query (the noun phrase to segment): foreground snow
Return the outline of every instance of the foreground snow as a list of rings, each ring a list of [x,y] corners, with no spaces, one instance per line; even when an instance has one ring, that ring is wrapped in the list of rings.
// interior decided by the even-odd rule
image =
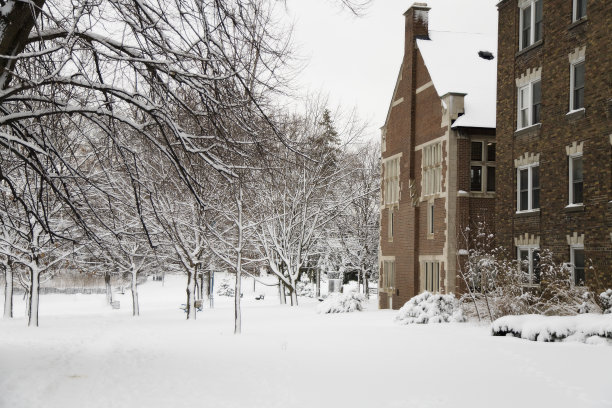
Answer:
[[[253,292],[244,291],[243,335],[233,336],[231,298],[217,298],[215,310],[204,310],[195,321],[185,321],[179,307],[184,301],[183,280],[170,279],[162,289],[160,282],[149,282],[141,287],[141,317],[131,318],[127,292],[122,302],[122,309],[113,311],[104,306],[104,296],[46,295],[41,297],[41,328],[27,328],[23,318],[0,322],[0,407],[24,408],[117,407],[348,407],[565,407],[612,407],[612,378],[609,374],[612,347],[567,343],[537,343],[513,338],[490,336],[490,325],[459,324],[402,326],[393,322],[396,311],[378,311],[373,301],[364,312],[324,315],[315,313],[317,300],[303,300],[299,308],[281,307],[271,288],[263,301],[254,300]],[[24,309],[22,303],[17,302],[17,313]]]

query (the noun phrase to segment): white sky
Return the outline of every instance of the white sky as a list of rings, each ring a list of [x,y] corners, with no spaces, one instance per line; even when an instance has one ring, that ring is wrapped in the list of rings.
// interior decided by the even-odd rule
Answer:
[[[287,0],[287,19],[294,22],[294,41],[300,57],[304,60],[305,68],[297,78],[299,88],[305,92],[322,92],[329,95],[331,110],[339,104],[345,112],[356,108],[360,118],[370,123],[368,134],[371,138],[378,138],[378,129],[384,122],[403,54],[404,36],[404,14],[414,0],[374,0],[364,15],[356,18],[346,10],[341,10],[335,0]]]

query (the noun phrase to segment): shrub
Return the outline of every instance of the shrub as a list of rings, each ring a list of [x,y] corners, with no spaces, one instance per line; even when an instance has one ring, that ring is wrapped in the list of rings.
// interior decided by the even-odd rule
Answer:
[[[465,318],[459,302],[452,294],[443,295],[439,294],[433,294],[429,292],[425,292],[412,298],[400,309],[398,314],[395,318],[395,321],[402,324],[411,324],[415,323],[420,324],[450,322],[464,322]]]
[[[599,296],[599,300],[604,314],[608,314],[612,313],[612,289],[607,289],[606,291],[602,292]]]
[[[346,293],[332,293],[321,303],[319,305],[317,309],[318,313],[324,314],[333,313],[344,313],[358,311],[362,311],[365,307],[367,299],[364,295],[353,291],[350,291]]]
[[[217,292],[218,295],[221,296],[233,297],[235,293],[235,289],[234,286],[230,280],[230,278],[225,277],[227,278],[222,279],[219,285]]]

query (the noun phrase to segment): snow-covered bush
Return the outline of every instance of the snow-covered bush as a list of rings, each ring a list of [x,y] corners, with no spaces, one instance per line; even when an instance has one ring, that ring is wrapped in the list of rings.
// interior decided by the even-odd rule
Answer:
[[[612,312],[612,289],[607,289],[606,291],[602,292],[599,296],[599,300],[604,314],[611,314]]]
[[[612,316],[588,313],[574,316],[547,316],[537,315],[505,316],[496,320],[492,324],[492,335],[497,336],[512,336],[534,341],[550,342],[557,341],[576,341],[595,344],[604,343],[612,343]]]
[[[592,295],[586,288],[573,284],[571,271],[565,264],[554,261],[552,252],[545,250],[540,252],[539,261],[539,274],[528,274],[528,265],[522,265],[514,259],[507,259],[502,248],[495,246],[494,235],[489,232],[485,223],[477,222],[472,229],[466,228],[463,232],[463,244],[467,249],[460,250],[459,267],[459,275],[462,279],[465,292],[461,299],[467,315],[487,318],[492,321],[502,316],[509,315],[535,314],[550,315],[571,315],[598,311],[599,309]]]
[[[217,295],[222,296],[233,297],[235,293],[235,290],[234,285],[231,281],[230,278],[226,277],[226,278],[222,279],[217,290]]]
[[[364,295],[353,291],[350,291],[346,293],[331,293],[317,308],[317,312],[322,314],[333,313],[344,313],[357,311],[361,311],[365,308],[367,299]]]
[[[304,297],[308,297],[312,298],[315,297],[316,291],[313,284],[311,283],[306,274],[302,274],[300,281],[297,282],[296,288],[298,296]]]
[[[420,324],[431,323],[454,322],[464,322],[465,318],[459,302],[452,294],[443,295],[439,294],[433,294],[429,292],[425,292],[412,298],[400,309],[398,314],[395,318],[395,321],[401,324],[411,324],[415,323]]]

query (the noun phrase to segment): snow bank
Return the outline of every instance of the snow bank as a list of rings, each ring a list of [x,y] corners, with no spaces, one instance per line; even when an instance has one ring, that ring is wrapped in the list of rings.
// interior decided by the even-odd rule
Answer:
[[[322,314],[335,313],[345,313],[357,311],[362,311],[365,307],[367,300],[365,296],[355,291],[350,291],[343,293],[331,293],[317,308],[317,312]]]
[[[425,292],[412,298],[400,309],[398,314],[395,318],[395,321],[402,324],[411,324],[416,323],[420,324],[429,323],[456,322],[465,322],[462,310],[458,301],[452,294],[445,295],[437,294],[433,294],[429,292]]]
[[[497,336],[513,336],[534,341],[550,342],[557,341],[578,341],[588,343],[599,343],[606,342],[612,344],[612,315],[605,315],[588,313],[574,316],[549,316],[537,315],[505,316],[496,320],[492,324],[492,335]]]

